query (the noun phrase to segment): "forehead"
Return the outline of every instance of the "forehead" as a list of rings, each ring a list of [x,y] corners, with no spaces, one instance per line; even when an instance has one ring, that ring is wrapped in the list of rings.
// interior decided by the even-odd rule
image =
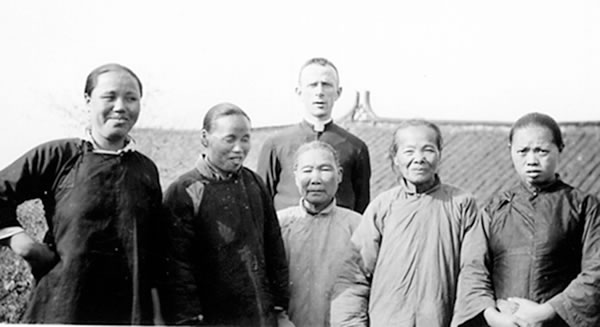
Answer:
[[[548,128],[543,126],[535,125],[530,125],[519,128],[514,131],[513,138],[512,142],[516,144],[539,143],[553,143],[554,141],[552,131]]]
[[[303,84],[308,84],[315,81],[324,81],[337,82],[337,75],[335,70],[331,66],[327,65],[314,64],[310,64],[302,69],[300,76],[300,82]]]
[[[437,146],[437,135],[436,131],[429,127],[424,125],[418,126],[409,126],[398,130],[395,136],[397,141],[398,145],[402,146],[403,145],[432,144]]]
[[[336,166],[334,155],[329,151],[324,149],[318,148],[314,148],[303,151],[297,158],[297,162],[299,166],[311,164],[320,165],[329,164],[333,166]]]
[[[105,72],[97,76],[96,80],[96,84],[94,90],[100,90],[126,89],[128,91],[134,91],[140,94],[139,86],[136,80],[132,75],[125,71],[118,70],[116,71],[111,71]]]
[[[214,119],[211,124],[211,133],[221,133],[225,134],[238,133],[243,133],[248,134],[250,130],[250,123],[247,118],[242,115],[236,114],[230,115],[220,116]]]

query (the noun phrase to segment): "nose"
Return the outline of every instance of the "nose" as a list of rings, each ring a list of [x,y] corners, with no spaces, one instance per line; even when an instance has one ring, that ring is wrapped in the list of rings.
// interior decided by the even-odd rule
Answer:
[[[539,164],[539,162],[536,154],[532,151],[531,151],[527,153],[525,158],[526,162],[526,165],[531,166],[535,166]]]
[[[311,173],[310,174],[310,183],[313,184],[320,184],[321,182],[320,175],[320,171],[317,169],[313,169]]]
[[[421,151],[415,151],[414,154],[413,160],[414,162],[423,163],[425,160],[425,156],[423,152]]]
[[[113,111],[118,112],[124,112],[126,107],[124,99],[121,97],[117,97],[115,100],[114,104]]]
[[[316,92],[319,96],[320,95],[324,94],[323,89],[324,91],[324,87],[322,83],[318,83],[315,88],[315,94]]]
[[[242,153],[243,151],[243,147],[241,143],[242,142],[235,142],[233,146],[232,151],[236,153]]]

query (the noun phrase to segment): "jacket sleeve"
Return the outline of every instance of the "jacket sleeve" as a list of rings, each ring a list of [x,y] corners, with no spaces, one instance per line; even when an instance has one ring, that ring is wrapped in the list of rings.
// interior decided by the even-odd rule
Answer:
[[[474,224],[465,234],[461,250],[460,270],[457,287],[457,297],[451,326],[461,326],[468,325],[472,322],[482,321],[478,325],[486,325],[482,323],[483,316],[481,315],[486,308],[491,307],[495,307],[495,297],[492,284],[490,271],[491,263],[490,253],[488,243],[489,228],[491,219],[488,210],[483,210],[476,216]]]
[[[196,234],[194,228],[193,221],[195,214],[195,207],[201,198],[204,189],[202,183],[198,182],[186,187],[183,183],[176,181],[166,191],[164,197],[164,208],[167,220],[166,230],[167,234],[166,278],[160,290],[162,311],[167,324],[176,324],[191,320],[200,315],[202,311],[199,293],[199,285],[196,277],[193,259],[197,254],[193,247]]]
[[[262,190],[265,216],[264,226],[265,250],[265,256],[267,273],[270,283],[274,301],[274,306],[280,307],[287,310],[290,297],[289,286],[289,273],[284,244],[282,237],[278,218],[272,200],[268,194],[263,184],[259,181]]]
[[[331,305],[331,326],[369,326],[368,309],[372,278],[380,247],[382,235],[381,222],[383,218],[378,212],[378,201],[374,201],[367,208],[358,226],[354,232],[350,242],[347,254],[334,287]]]
[[[0,229],[10,227],[21,226],[17,220],[16,209],[18,205],[27,200],[49,196],[52,194],[54,185],[63,170],[72,159],[76,156],[77,150],[74,142],[70,142],[53,141],[41,145],[29,151],[1,171],[0,172]]]
[[[354,210],[359,213],[363,213],[367,207],[370,201],[370,183],[371,171],[369,151],[367,146],[363,143],[359,151],[355,162],[354,169],[355,170],[352,174],[353,178],[352,185],[355,196],[355,205]]]
[[[600,325],[600,276],[600,206],[598,201],[595,197],[587,195],[584,199],[581,205],[581,213],[585,220],[583,223],[581,272],[577,276],[563,291],[552,298],[548,302],[562,319],[570,326],[596,326]]]
[[[275,146],[272,139],[268,138],[264,143],[258,158],[257,169],[256,171],[266,185],[267,191],[271,199],[275,196],[281,170],[281,165],[278,158]]]

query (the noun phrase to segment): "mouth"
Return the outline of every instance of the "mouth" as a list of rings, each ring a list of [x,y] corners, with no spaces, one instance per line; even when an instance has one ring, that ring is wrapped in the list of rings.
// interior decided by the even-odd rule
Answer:
[[[107,121],[108,120],[110,120],[118,122],[126,122],[130,120],[127,117],[123,116],[115,116],[113,117],[108,117]]]
[[[313,104],[315,106],[321,108],[325,107],[326,103],[325,101],[314,101]]]
[[[236,156],[234,157],[230,157],[229,160],[235,162],[241,162],[245,159],[244,158],[240,156]]]
[[[528,175],[540,175],[541,173],[541,171],[539,170],[527,170],[525,173]]]

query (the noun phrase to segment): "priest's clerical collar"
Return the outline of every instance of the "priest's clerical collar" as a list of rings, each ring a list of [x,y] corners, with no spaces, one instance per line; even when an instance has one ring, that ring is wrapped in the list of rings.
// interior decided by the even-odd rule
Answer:
[[[307,115],[303,118],[308,124],[312,126],[313,130],[316,132],[323,132],[325,129],[326,125],[330,123],[333,119],[331,117],[325,120],[321,120],[317,119],[312,116]]]

